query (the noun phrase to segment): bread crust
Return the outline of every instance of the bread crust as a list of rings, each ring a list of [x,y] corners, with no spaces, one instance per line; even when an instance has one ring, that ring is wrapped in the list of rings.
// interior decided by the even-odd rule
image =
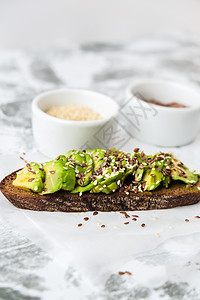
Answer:
[[[189,189],[186,189],[184,185],[180,182],[173,182],[168,189],[160,187],[151,192],[136,193],[130,192],[128,196],[125,192],[118,191],[108,195],[101,193],[98,194],[84,193],[80,197],[78,194],[74,194],[61,190],[53,194],[45,195],[40,195],[31,191],[27,191],[14,187],[12,183],[16,176],[17,170],[3,179],[0,183],[0,190],[5,197],[15,206],[18,208],[39,211],[46,211],[75,212],[98,211],[131,211],[142,210],[163,209],[167,209],[179,206],[191,205],[200,201],[200,178],[196,185]]]

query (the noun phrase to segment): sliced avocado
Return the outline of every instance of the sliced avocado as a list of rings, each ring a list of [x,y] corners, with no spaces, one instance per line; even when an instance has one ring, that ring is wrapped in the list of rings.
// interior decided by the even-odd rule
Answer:
[[[143,169],[137,168],[137,170],[135,172],[135,180],[137,181],[141,181],[144,173],[144,167]]]
[[[100,191],[106,194],[109,194],[115,192],[117,189],[118,191],[119,186],[118,186],[117,182],[114,182],[112,183],[105,188],[104,188]]]
[[[170,152],[170,155],[172,159],[173,164],[171,168],[171,176],[173,180],[180,180],[186,183],[187,184],[191,184],[193,185],[197,183],[198,179],[198,175],[193,172],[192,172],[177,158],[172,154]]]
[[[164,187],[167,188],[169,187],[169,184],[171,180],[171,177],[169,176],[163,176],[163,178],[162,182]]]
[[[91,193],[96,193],[103,192],[104,187],[105,188],[114,182],[116,182],[122,178],[125,174],[125,171],[120,171],[116,172],[116,174],[111,173],[111,176],[107,178],[100,182],[99,183],[98,185],[91,190]]]
[[[95,174],[98,169],[101,168],[102,168],[103,162],[106,162],[105,158],[105,154],[106,150],[100,149],[89,149],[91,150],[87,150],[85,154],[90,156],[86,156],[86,160],[88,163],[86,170],[87,173],[88,167],[90,168],[92,162],[92,169],[89,173],[88,171],[88,178],[91,182],[91,176]],[[73,191],[70,192],[73,193],[82,193],[88,191],[89,191],[95,187],[98,183],[104,179],[104,176],[95,176],[97,177],[96,179],[94,175],[93,177],[93,181],[88,184],[84,186],[81,186],[77,185]],[[88,161],[89,159],[89,163]]]
[[[146,185],[145,190],[151,191],[158,187],[163,179],[163,175],[162,172],[158,172],[157,168],[154,167],[154,168],[146,170],[143,176],[143,181],[146,181]]]
[[[142,152],[136,152],[134,156],[136,159],[138,163],[138,168],[136,168],[135,173],[135,180],[137,181],[141,181],[143,177],[143,173],[144,175],[146,168],[147,170],[147,166],[146,159],[149,157],[147,156]]]
[[[66,164],[67,164],[67,160],[65,156],[64,157],[63,155],[58,158],[49,162],[44,163],[43,166],[45,173],[44,190],[40,193],[43,194],[50,194],[55,192],[61,189],[62,188],[66,190],[70,190],[74,188],[75,184],[75,173],[72,168],[69,169]]]
[[[72,193],[81,193],[89,191],[95,186],[95,182],[96,181],[92,182],[86,186],[81,186],[77,185],[71,192]]]
[[[98,149],[91,149],[86,151],[86,153],[90,155],[93,161],[94,166],[92,167],[94,167],[94,171],[102,167],[103,162],[106,161],[105,158],[105,156],[106,150],[100,148]]]
[[[145,190],[153,190],[158,187],[161,183],[161,181],[166,188],[167,188],[170,180],[170,175],[169,177],[170,171],[169,172],[170,164],[165,163],[168,162],[170,159],[163,153],[157,153],[153,156],[148,156],[148,160],[146,161],[149,161],[154,160],[152,161],[154,162],[150,163],[151,167],[149,170],[149,164],[148,166],[145,172],[143,177],[143,181],[147,181],[146,182]]]
[[[90,178],[93,172],[93,161],[92,157],[88,154],[82,151],[78,150],[79,151],[71,150],[73,151],[69,151],[66,155],[71,165],[73,165],[75,170],[76,176],[77,177],[79,178],[76,183],[81,186],[85,186],[89,184],[91,180],[91,178]]]
[[[76,177],[74,167],[69,161],[68,163],[66,156],[62,155],[60,155],[56,160],[63,164],[63,178],[62,189],[68,191],[70,191],[74,189],[76,182]]]
[[[98,186],[101,181],[102,182],[105,178],[105,177],[112,173],[112,171],[111,167],[106,167],[107,157],[105,156],[106,150],[102,149],[91,149],[86,151],[86,153],[92,158],[93,164],[93,172],[92,171],[91,175],[93,174],[93,181],[91,182],[87,185],[83,187],[76,186],[76,188],[71,192],[74,193],[81,193],[86,191],[90,191],[91,192],[94,188],[94,192],[100,192],[99,189],[102,186]]]
[[[73,168],[69,167],[67,167],[66,172],[63,179],[62,189],[68,191],[72,191],[75,187],[76,183],[76,179],[75,170]]]
[[[113,191],[111,190],[116,190],[118,189],[122,179],[124,180],[127,175],[132,173],[132,168],[131,170],[126,168],[127,162],[126,158],[126,154],[120,151],[115,151],[117,150],[113,149],[110,152],[110,156],[111,160],[109,168],[108,166],[106,172],[104,179],[98,182],[98,185],[93,188],[90,192],[93,193],[100,193],[98,192],[109,193]],[[121,160],[120,161],[122,169],[118,170],[117,169],[119,161],[119,158],[123,159]],[[115,170],[115,171],[112,170],[116,169]],[[120,182],[119,183],[119,184],[116,183]]]
[[[32,162],[30,164],[28,163],[25,168],[17,172],[17,176],[15,180],[13,181],[13,185],[16,187],[21,188],[25,190],[31,190],[34,192],[40,193],[43,189],[44,185],[43,180],[44,182],[44,172],[42,168],[41,168],[39,164]]]

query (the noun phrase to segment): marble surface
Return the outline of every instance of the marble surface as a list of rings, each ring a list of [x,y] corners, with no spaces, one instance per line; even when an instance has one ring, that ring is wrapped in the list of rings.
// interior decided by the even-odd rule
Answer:
[[[102,92],[111,96],[120,104],[125,100],[125,88],[135,78],[150,77],[174,79],[180,82],[190,82],[195,85],[200,86],[200,38],[181,35],[176,36],[154,37],[144,37],[135,39],[125,45],[90,44],[69,48],[55,48],[37,51],[13,50],[0,50],[0,155],[10,154],[19,155],[24,152],[28,153],[36,150],[31,128],[31,102],[34,96],[43,91],[55,88],[66,87],[85,88]],[[197,284],[200,280],[200,232],[171,241],[171,245],[163,243],[155,251],[136,257],[132,263],[137,275],[133,276],[120,276],[116,273],[111,274],[102,288],[97,291],[94,287],[86,288],[83,277],[75,265],[60,265],[55,258],[23,235],[13,227],[0,220],[0,299],[45,299],[95,299],[100,300],[129,299],[198,300],[200,299],[200,290]],[[179,242],[185,245],[195,243],[194,251],[179,253],[172,246]],[[163,282],[157,274],[167,273],[168,279]],[[194,147],[199,147],[200,137],[199,135],[194,142]],[[177,150],[181,153],[182,147]]]

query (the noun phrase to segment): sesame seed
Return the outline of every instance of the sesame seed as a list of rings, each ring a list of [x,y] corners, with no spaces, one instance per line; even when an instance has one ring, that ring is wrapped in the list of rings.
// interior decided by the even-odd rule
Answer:
[[[79,225],[78,223],[78,227],[81,227],[82,226],[81,222]]]
[[[143,224],[141,224],[141,227],[145,227],[146,226],[143,222]]]
[[[154,234],[158,237],[160,237],[160,234],[158,233]]]
[[[38,186],[35,186],[34,189],[36,192],[38,190]]]
[[[185,222],[189,222],[189,219],[185,219]]]
[[[88,221],[89,219],[89,217],[85,217],[84,220],[84,221]]]
[[[79,192],[79,196],[81,197],[82,196],[82,192]]]
[[[130,222],[125,222],[124,225],[128,225],[129,223]]]
[[[155,217],[151,217],[148,219],[153,220],[157,220],[157,218]]]
[[[200,219],[200,216],[195,216],[195,218]]]
[[[98,213],[96,210],[94,213],[93,211],[93,214],[94,216],[99,214]]]
[[[105,225],[101,225],[101,228],[105,228]]]
[[[137,221],[137,219],[135,218],[131,219],[134,221]]]

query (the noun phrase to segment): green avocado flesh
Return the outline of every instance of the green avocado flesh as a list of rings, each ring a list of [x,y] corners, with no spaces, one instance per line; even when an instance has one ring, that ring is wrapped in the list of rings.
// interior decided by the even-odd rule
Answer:
[[[14,186],[27,190],[31,190],[42,195],[55,193],[61,189],[73,193],[77,193],[81,196],[84,192],[109,194],[119,190],[128,194],[132,191],[136,193],[146,191],[151,191],[162,185],[168,189],[172,180],[179,180],[186,184],[186,189],[196,184],[198,180],[198,176],[195,172],[191,172],[186,166],[171,153],[165,153],[161,152],[154,155],[147,155],[137,149],[132,153],[127,153],[113,149],[109,150],[100,149],[80,150],[72,150],[63,155],[61,155],[53,160],[42,164],[33,163],[27,164],[25,168],[17,172],[17,176],[13,183]]]

